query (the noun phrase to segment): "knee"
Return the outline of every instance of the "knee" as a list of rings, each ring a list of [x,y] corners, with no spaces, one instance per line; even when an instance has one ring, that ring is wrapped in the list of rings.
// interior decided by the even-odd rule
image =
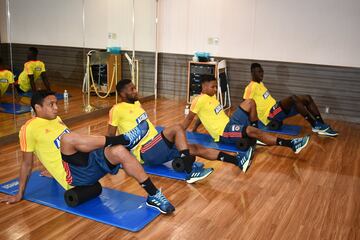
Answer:
[[[124,146],[120,145],[115,145],[117,146],[113,146],[105,148],[106,157],[110,160],[115,159],[118,161],[116,162],[122,163],[122,161],[126,159],[126,155],[128,152],[126,148]]]
[[[252,109],[256,108],[256,104],[254,100],[253,99],[249,99],[247,100],[248,102],[249,108]]]
[[[257,138],[257,137],[260,133],[261,131],[257,128],[251,126],[247,126],[245,131],[247,136],[249,137],[256,138]]]
[[[63,146],[67,145],[71,145],[76,137],[77,137],[77,134],[72,132],[71,133],[63,134],[65,135],[61,136],[61,145]]]

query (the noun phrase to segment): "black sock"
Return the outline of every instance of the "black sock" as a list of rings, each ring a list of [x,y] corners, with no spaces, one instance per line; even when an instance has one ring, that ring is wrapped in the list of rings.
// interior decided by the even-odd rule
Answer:
[[[316,121],[321,122],[319,123],[325,124],[325,123],[320,115],[316,115],[318,116],[315,116]]]
[[[304,119],[310,123],[312,127],[315,127],[315,121],[312,116],[308,115],[307,115],[303,117],[305,118]]]
[[[291,140],[290,140],[279,138],[278,137],[276,141],[277,145],[282,146],[284,146],[292,148]]]
[[[254,121],[252,121],[251,120],[250,125],[256,128],[258,128],[258,120]]]
[[[152,182],[150,178],[147,178],[144,182],[140,183],[140,184],[150,196],[151,196],[155,195],[158,190]]]
[[[219,152],[217,159],[224,162],[232,163],[236,165],[238,165],[238,161],[235,156],[222,152]]]
[[[123,135],[119,135],[117,136],[105,136],[106,140],[105,143],[105,147],[115,145],[123,145],[125,146],[129,144],[129,141],[123,137],[125,136]]]

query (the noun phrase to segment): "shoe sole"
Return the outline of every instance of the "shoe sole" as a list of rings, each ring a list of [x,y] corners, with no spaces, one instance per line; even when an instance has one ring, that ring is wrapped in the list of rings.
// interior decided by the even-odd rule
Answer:
[[[147,202],[146,201],[146,205],[153,208],[157,209],[159,211],[164,214],[172,214],[170,213],[174,212],[174,210],[170,212],[166,212],[162,210],[158,207],[150,204]]]
[[[137,147],[142,140],[143,139],[146,137],[148,136],[146,135],[148,135],[150,130],[148,129],[147,133],[143,136],[137,144],[130,149],[130,151],[131,151]]]
[[[212,173],[213,173],[214,169],[212,169],[212,171],[203,176],[189,179],[190,180],[186,180],[187,183],[194,183],[201,180],[206,178],[207,177]]]
[[[335,133],[333,134],[322,131],[318,131],[320,132],[316,132],[320,135],[325,136],[329,136],[333,137],[338,136],[338,133]]]
[[[247,171],[251,164],[251,160],[254,150],[251,148],[250,156],[248,160],[245,162],[249,163],[247,165],[243,165],[243,167],[242,171],[245,173]]]
[[[296,150],[295,153],[296,154],[300,153],[301,150],[306,147],[309,142],[310,138],[307,138],[307,140],[305,144],[301,147]]]

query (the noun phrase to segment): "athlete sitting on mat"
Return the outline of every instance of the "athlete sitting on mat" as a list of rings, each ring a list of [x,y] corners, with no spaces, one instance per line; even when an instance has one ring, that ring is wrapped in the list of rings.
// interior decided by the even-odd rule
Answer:
[[[187,174],[187,182],[192,183],[205,178],[214,171],[212,168],[207,168],[199,167],[194,163],[197,155],[210,160],[221,160],[232,163],[239,167],[245,172],[249,165],[252,149],[245,153],[240,153],[235,156],[213,149],[209,149],[197,144],[188,144],[185,131],[179,123],[170,127],[166,127],[162,132],[158,132],[148,118],[148,116],[138,100],[138,94],[134,85],[130,80],[123,80],[118,82],[116,88],[122,101],[121,103],[117,104],[110,110],[109,119],[108,136],[115,136],[116,132],[123,133],[145,121],[149,124],[149,132],[147,136],[143,138],[137,147],[131,151],[142,164],[153,165],[160,165],[176,158],[181,160],[184,164],[184,169]]]
[[[255,126],[257,121],[256,107],[254,101],[248,100],[242,102],[230,118],[225,113],[220,103],[216,98],[215,95],[217,91],[217,81],[212,77],[204,77],[201,82],[202,90],[201,95],[197,96],[192,102],[189,113],[183,123],[184,130],[188,128],[196,115],[200,120],[215,142],[231,143],[235,144],[243,138],[251,138],[259,140],[267,145],[277,145],[291,148],[295,153],[299,153],[307,144],[309,140],[308,136],[301,138],[297,138],[289,140],[278,138],[253,126],[249,125],[251,123]]]
[[[117,173],[121,164],[126,173],[130,176],[136,179],[149,195],[146,202],[148,206],[155,207],[163,213],[172,213],[175,209],[160,191],[156,188],[139,163],[130,153],[126,148],[130,149],[134,147],[138,144],[142,137],[146,135],[149,129],[147,123],[145,122],[126,133],[113,137],[82,135],[77,133],[71,132],[57,115],[57,100],[53,92],[43,90],[34,93],[31,100],[31,104],[36,113],[36,117],[26,122],[22,127],[19,134],[21,150],[23,153],[23,160],[21,165],[19,191],[15,196],[8,196],[0,198],[0,202],[14,203],[20,201],[23,196],[28,178],[31,173],[33,161],[33,152],[44,166],[61,186],[65,189],[69,189],[75,186],[82,186],[93,185],[101,178],[108,173],[113,175]]]
[[[332,136],[338,136],[337,132],[324,122],[318,109],[311,96],[307,95],[292,95],[277,102],[270,94],[268,90],[263,83],[264,71],[260,64],[254,62],[251,66],[251,71],[252,79],[245,89],[243,99],[252,99],[255,101],[259,119],[266,125],[272,120],[280,122],[289,117],[300,114],[309,122],[312,127],[312,131],[318,133],[319,135]]]
[[[42,80],[46,89],[50,91],[50,85],[47,79],[45,67],[45,65],[42,61],[38,60],[37,61],[38,49],[34,47],[30,47],[28,50],[27,61],[24,65],[24,69],[21,73],[18,78],[18,83],[16,86],[19,93],[23,93],[27,92],[31,90],[34,92],[37,91],[36,85],[35,82],[41,77]]]
[[[14,76],[12,72],[8,70],[7,70],[3,63],[3,60],[0,56],[0,100],[7,90],[9,86],[10,85],[14,83]],[[0,109],[1,111],[1,107]]]

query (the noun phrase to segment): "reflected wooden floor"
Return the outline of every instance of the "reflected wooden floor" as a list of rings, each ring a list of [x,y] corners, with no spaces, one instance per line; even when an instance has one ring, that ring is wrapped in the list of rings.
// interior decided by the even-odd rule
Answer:
[[[360,239],[360,174],[359,149],[360,125],[336,121],[329,121],[340,134],[338,138],[326,138],[311,134],[310,145],[297,156],[287,149],[276,147],[258,147],[252,165],[246,175],[233,165],[201,159],[207,167],[214,167],[216,171],[205,180],[192,185],[183,182],[152,176],[154,183],[163,189],[164,193],[176,207],[176,212],[169,216],[162,215],[138,233],[132,233],[53,209],[24,201],[14,205],[0,204],[0,239],[173,239]],[[154,124],[166,126],[183,121],[184,103],[167,100],[149,101],[143,104]],[[17,143],[0,148],[1,165],[0,182],[9,180],[17,176],[21,157]],[[122,170],[118,175],[104,177],[101,185],[144,196],[144,192],[134,179],[127,177]],[[71,128],[80,133],[102,134],[106,133],[107,115],[77,125]],[[304,126],[301,135],[310,134],[311,130],[301,118],[295,117],[289,122]],[[39,162],[34,165],[39,169]]]

